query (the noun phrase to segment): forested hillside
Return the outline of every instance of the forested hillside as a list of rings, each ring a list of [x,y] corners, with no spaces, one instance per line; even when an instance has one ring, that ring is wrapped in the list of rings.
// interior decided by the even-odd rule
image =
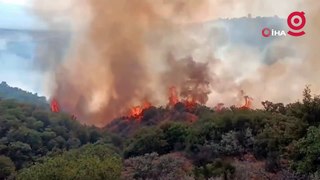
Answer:
[[[45,97],[39,97],[38,94],[34,94],[23,90],[18,88],[11,87],[5,82],[1,82],[0,85],[0,98],[3,99],[10,99],[14,100],[18,102],[31,104],[44,107],[49,106]]]
[[[82,125],[71,119],[69,114],[52,113],[33,105],[22,104],[9,100],[0,100],[0,179],[98,179],[214,179],[319,179],[320,131],[320,97],[311,95],[310,89],[306,88],[303,94],[303,101],[285,105],[281,103],[263,102],[264,110],[239,109],[234,107],[222,109],[218,111],[204,106],[199,105],[193,109],[188,109],[181,103],[172,108],[154,107],[144,110],[142,118],[124,117],[117,119],[104,128],[99,129]]]

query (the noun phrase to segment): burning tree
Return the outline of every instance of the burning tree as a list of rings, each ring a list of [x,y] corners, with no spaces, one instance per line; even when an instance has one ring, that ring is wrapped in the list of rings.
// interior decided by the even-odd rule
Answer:
[[[51,111],[56,113],[60,112],[60,108],[58,102],[55,98],[53,98],[50,104],[51,110]]]
[[[241,106],[241,109],[252,109],[252,104],[253,98],[252,98],[248,96],[244,96],[245,102],[243,106]]]
[[[144,105],[135,106],[130,109],[129,118],[138,119],[136,120],[141,120],[141,119],[143,115],[143,111],[150,108],[152,106],[150,102],[146,101],[142,104]]]
[[[173,86],[169,88],[169,106],[173,106],[172,107],[178,103],[179,101],[177,90],[175,86]]]
[[[205,80],[193,79],[188,79],[183,85],[181,89],[180,95],[184,100],[184,102],[187,108],[190,109],[195,109],[193,108],[197,105],[195,104],[200,104],[204,105],[208,100],[208,94],[210,93],[209,86],[209,82]]]

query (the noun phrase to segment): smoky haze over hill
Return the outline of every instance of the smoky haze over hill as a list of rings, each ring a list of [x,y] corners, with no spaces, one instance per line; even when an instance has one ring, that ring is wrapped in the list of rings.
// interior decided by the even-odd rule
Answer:
[[[202,31],[211,33],[212,36],[219,34],[219,30],[224,31],[225,35],[230,44],[240,44],[252,46],[257,46],[262,49],[266,47],[270,43],[276,39],[275,37],[265,38],[261,37],[261,30],[266,27],[282,30],[282,29],[286,30],[287,28],[286,20],[276,16],[272,17],[253,17],[250,13],[247,17],[235,18],[227,18],[210,21],[205,22],[200,24],[192,24],[191,27],[200,32]],[[206,34],[208,33],[203,33]]]
[[[236,18],[232,18],[220,19],[212,21],[208,21],[200,24],[199,23],[193,24],[190,27],[194,33],[208,45],[213,49],[218,48],[221,46],[229,44],[236,46],[245,46],[252,47],[256,48],[263,53],[265,57],[263,61],[268,64],[272,63],[277,59],[294,56],[294,54],[287,45],[275,46],[281,49],[274,55],[275,48],[272,43],[282,40],[282,38],[276,37],[272,37],[266,38],[261,35],[262,29],[266,27],[271,28],[278,30],[288,30],[287,25],[286,19],[279,18],[278,16],[270,17],[254,17],[250,14],[246,17]]]
[[[52,68],[55,68],[55,64],[61,63],[63,58],[68,50],[71,36],[71,33],[67,31],[60,31],[25,29],[5,29],[3,27],[0,31],[0,81],[6,81],[10,84],[33,92],[37,92],[42,95],[47,95],[43,82],[47,71]],[[51,61],[51,65],[47,63]]]
[[[192,38],[186,44],[192,43],[196,46],[190,48],[186,46],[172,44],[168,46],[176,46],[180,48],[173,47],[172,52],[176,59],[183,59],[187,56],[191,56],[197,61],[207,60],[207,56],[216,57],[221,60],[231,62],[235,58],[223,57],[226,53],[224,48],[243,47],[251,49],[256,49],[256,53],[261,54],[262,59],[255,59],[256,63],[271,64],[280,59],[292,56],[289,52],[292,51],[282,44],[277,45],[276,49],[274,45],[280,39],[268,38],[262,38],[261,31],[263,27],[271,27],[277,29],[283,29],[285,26],[285,20],[277,17],[241,17],[243,18],[221,19],[200,23],[181,26],[182,31]],[[66,31],[22,30],[7,30],[0,30],[0,38],[5,42],[1,52],[2,56],[1,61],[4,64],[3,69],[10,67],[7,71],[2,71],[4,79],[9,78],[8,82],[20,81],[21,82],[12,84],[19,87],[22,83],[22,88],[29,89],[51,96],[52,91],[55,85],[47,85],[52,83],[52,74],[49,72],[54,72],[61,68],[61,65],[66,63],[66,57],[73,34]],[[30,77],[34,76],[33,80],[25,78],[24,80],[16,78],[10,73],[16,69],[21,71],[21,67],[24,73],[28,73]],[[215,102],[209,102],[211,107],[218,102],[236,103],[222,96],[217,100],[215,96]],[[172,33],[160,43],[167,43],[171,36],[174,42],[176,34]],[[27,81],[32,82],[31,87],[23,86]],[[26,65],[18,67],[21,60]],[[216,89],[216,93],[220,93],[224,89]],[[237,88],[233,93],[238,93],[241,89]],[[216,62],[216,60],[209,60],[210,64]],[[241,97],[237,103],[243,103]],[[67,68],[63,73],[69,73]],[[177,39],[178,44],[181,40]],[[22,58],[17,60],[15,57]]]
[[[257,179],[261,180],[304,179],[320,179],[319,155],[320,151],[320,71],[319,66],[320,0],[295,1],[263,0],[61,0],[26,0],[35,2],[31,6],[35,16],[45,23],[47,29],[25,31],[20,28],[12,28],[1,32],[0,82],[4,79],[0,86],[0,179],[32,180],[37,179],[152,179]],[[300,37],[287,36],[263,38],[260,30],[267,28],[287,31],[286,16],[295,11],[304,12],[308,23],[303,29],[307,34]],[[47,98],[27,91],[42,92]],[[257,14],[262,16],[279,15],[271,17],[251,17]],[[242,18],[248,12],[253,14]],[[226,19],[221,17],[240,17]],[[17,0],[1,0],[8,2]]]

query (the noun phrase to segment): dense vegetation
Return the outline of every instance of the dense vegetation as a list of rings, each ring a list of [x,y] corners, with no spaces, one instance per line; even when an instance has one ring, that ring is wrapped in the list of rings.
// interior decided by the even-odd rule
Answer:
[[[138,121],[133,119],[121,118],[115,120],[105,128],[99,129],[82,125],[71,119],[69,115],[53,113],[34,105],[21,104],[10,100],[0,100],[0,179],[125,179],[259,179],[320,179],[320,97],[311,95],[310,89],[306,88],[303,94],[303,101],[285,105],[279,103],[263,102],[265,110],[246,110],[230,107],[217,112],[212,109],[200,105],[191,110],[178,103],[174,108],[152,107],[144,111],[144,116]]]
[[[81,179],[85,180],[90,179],[117,179],[121,173],[121,169],[122,165],[120,156],[111,150],[109,146],[103,145],[87,145],[78,149],[67,152],[62,153],[62,155],[58,155],[53,158],[44,161],[44,163],[38,163],[31,167],[26,169],[22,170],[17,177],[17,179],[37,180],[50,179]]]

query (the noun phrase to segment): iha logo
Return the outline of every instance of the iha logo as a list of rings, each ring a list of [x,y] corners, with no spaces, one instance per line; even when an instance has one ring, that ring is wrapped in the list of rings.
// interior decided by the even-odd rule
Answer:
[[[287,35],[285,31],[283,30],[277,30],[266,28],[265,27],[262,31],[262,35],[265,37],[276,36],[285,36]]]
[[[306,34],[303,30],[306,24],[306,20],[305,13],[303,12],[294,12],[290,14],[287,19],[287,23],[290,30],[286,33],[286,31],[282,30],[277,30],[268,28],[264,28],[262,31],[262,35],[263,37],[278,36],[287,36],[288,33],[291,36],[297,37],[302,36]]]

